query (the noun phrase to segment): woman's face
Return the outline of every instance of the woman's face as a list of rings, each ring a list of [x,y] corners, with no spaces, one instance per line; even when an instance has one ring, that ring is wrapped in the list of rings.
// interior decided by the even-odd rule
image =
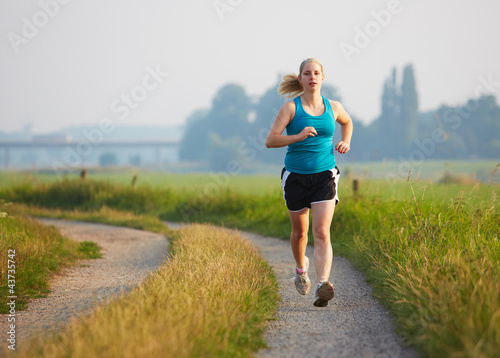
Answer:
[[[305,64],[302,71],[301,75],[299,76],[299,80],[305,90],[307,87],[308,89],[321,88],[321,85],[324,79],[324,76],[322,72],[321,67],[318,63],[311,61]]]

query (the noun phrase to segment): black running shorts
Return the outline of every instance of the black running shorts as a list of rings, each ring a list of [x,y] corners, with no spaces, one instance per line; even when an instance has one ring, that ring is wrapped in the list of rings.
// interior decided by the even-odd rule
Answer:
[[[281,174],[283,194],[286,206],[290,212],[300,211],[305,208],[311,208],[311,204],[334,200],[336,205],[339,201],[337,193],[338,183],[340,175],[340,170],[336,167],[333,169],[313,174],[300,174],[289,172],[284,167]]]

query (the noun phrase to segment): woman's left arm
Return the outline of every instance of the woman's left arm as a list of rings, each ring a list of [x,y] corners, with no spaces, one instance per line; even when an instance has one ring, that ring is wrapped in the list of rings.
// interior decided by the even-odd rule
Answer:
[[[353,124],[351,118],[344,108],[339,102],[335,101],[330,101],[332,108],[334,114],[337,122],[341,125],[341,136],[342,138],[340,142],[336,144],[335,148],[340,154],[344,154],[348,152],[350,148],[351,139],[353,131]]]

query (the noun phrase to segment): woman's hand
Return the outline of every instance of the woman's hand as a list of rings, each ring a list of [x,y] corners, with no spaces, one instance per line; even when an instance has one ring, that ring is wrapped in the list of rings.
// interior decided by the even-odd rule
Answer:
[[[318,134],[315,128],[311,126],[309,127],[305,127],[298,135],[299,141],[302,141],[308,137],[312,136],[313,137]]]
[[[340,153],[338,154],[343,154],[347,153],[350,149],[350,145],[347,143],[343,141],[340,141],[335,147],[335,149]]]
[[[330,101],[333,111],[336,116],[336,120],[341,126],[341,136],[342,140],[334,147],[340,153],[338,154],[343,154],[347,153],[350,149],[350,143],[353,131],[353,125],[352,120],[348,114],[340,103],[336,101]]]

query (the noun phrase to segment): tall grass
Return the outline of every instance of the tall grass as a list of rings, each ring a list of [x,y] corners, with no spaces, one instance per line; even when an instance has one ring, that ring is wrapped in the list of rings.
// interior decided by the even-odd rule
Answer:
[[[204,225],[196,225],[181,230],[178,238],[174,240],[170,258],[140,286],[127,295],[115,301],[100,306],[88,316],[74,322],[62,332],[50,337],[40,337],[23,348],[18,357],[50,356],[56,357],[245,357],[264,345],[262,334],[264,327],[261,322],[274,316],[277,298],[277,286],[271,270],[253,247],[237,234]]]
[[[334,222],[335,246],[338,251],[351,258],[363,269],[374,286],[376,295],[389,306],[397,318],[399,328],[408,342],[418,347],[430,356],[463,357],[496,357],[500,348],[500,215],[495,211],[496,199],[494,190],[490,201],[481,205],[485,209],[470,210],[473,198],[458,197],[450,203],[440,204],[424,198],[398,202],[385,202],[374,199],[353,198],[351,204],[338,212]]]

